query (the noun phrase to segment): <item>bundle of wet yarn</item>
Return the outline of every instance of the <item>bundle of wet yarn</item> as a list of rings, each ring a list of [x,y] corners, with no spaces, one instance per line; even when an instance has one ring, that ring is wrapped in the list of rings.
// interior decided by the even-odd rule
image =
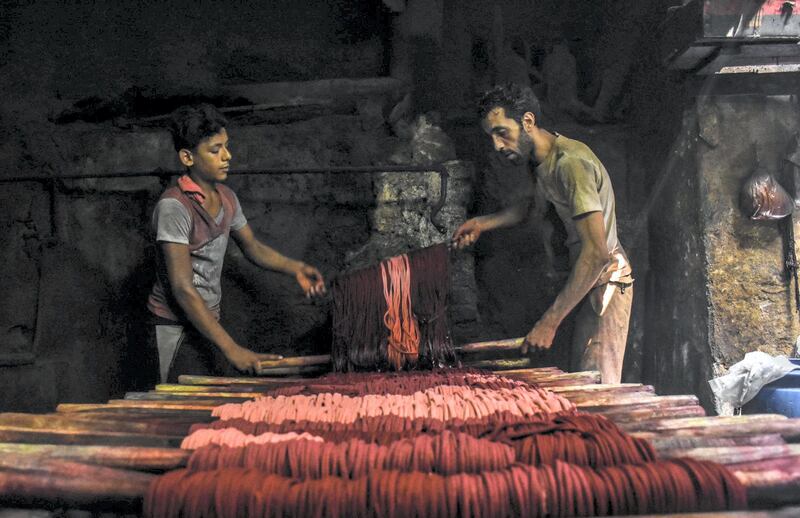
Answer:
[[[513,517],[623,515],[743,509],[747,501],[744,487],[725,467],[715,463],[685,459],[659,460],[650,442],[627,435],[606,417],[578,412],[574,404],[554,392],[535,385],[477,371],[448,369],[428,372],[346,373],[287,383],[248,402],[223,405],[212,410],[218,421],[194,425],[181,446],[192,451],[186,468],[167,473],[153,480],[145,499],[145,515],[155,517],[190,516],[459,517]]]
[[[331,353],[334,370],[338,372],[398,370],[413,368],[430,368],[451,365],[455,359],[447,319],[450,268],[447,244],[439,244],[383,260],[379,264],[351,272],[336,279],[332,284],[333,308],[332,312],[333,334]]]

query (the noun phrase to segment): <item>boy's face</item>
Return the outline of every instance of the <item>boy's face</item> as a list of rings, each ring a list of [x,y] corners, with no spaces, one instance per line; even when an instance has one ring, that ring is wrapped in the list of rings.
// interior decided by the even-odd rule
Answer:
[[[179,155],[181,162],[191,170],[192,175],[198,179],[210,182],[221,182],[227,178],[232,156],[228,148],[229,138],[224,128],[217,133],[202,140],[194,150],[181,149]]]

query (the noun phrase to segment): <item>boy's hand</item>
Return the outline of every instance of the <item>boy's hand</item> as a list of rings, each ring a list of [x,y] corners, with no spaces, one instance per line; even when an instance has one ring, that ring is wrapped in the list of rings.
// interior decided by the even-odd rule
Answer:
[[[324,294],[326,293],[326,289],[324,279],[321,273],[315,267],[305,264],[303,264],[298,270],[296,274],[296,279],[307,298]]]
[[[226,355],[227,358],[236,369],[242,372],[253,375],[259,374],[259,365],[261,361],[270,360],[277,360],[282,359],[282,356],[273,354],[257,353],[238,345],[234,350]]]

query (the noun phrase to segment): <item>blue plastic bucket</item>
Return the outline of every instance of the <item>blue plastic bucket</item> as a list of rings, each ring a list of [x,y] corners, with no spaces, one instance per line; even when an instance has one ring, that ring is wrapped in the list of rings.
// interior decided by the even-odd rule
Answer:
[[[754,398],[742,407],[742,414],[773,413],[780,414],[790,417],[800,417],[800,369],[796,369],[783,377],[764,386]],[[794,364],[800,366],[800,358],[793,358],[789,360]]]

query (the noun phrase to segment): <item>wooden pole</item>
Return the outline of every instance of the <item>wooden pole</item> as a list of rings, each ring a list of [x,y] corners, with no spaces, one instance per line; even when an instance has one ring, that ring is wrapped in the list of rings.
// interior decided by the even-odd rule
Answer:
[[[650,441],[658,452],[667,452],[675,450],[685,450],[697,448],[732,446],[773,446],[787,444],[779,434],[760,434],[762,435],[727,437],[720,437],[706,436],[696,437],[671,437],[673,436],[651,438]]]
[[[206,376],[182,375],[178,377],[179,384],[190,385],[245,385],[274,386],[304,380],[304,378],[280,378],[258,377],[220,377]]]
[[[800,461],[800,445],[792,444],[783,444],[768,446],[733,446],[705,447],[673,450],[662,453],[666,457],[688,457],[698,460],[715,462],[728,465],[759,461],[788,457],[797,457]]]
[[[153,447],[169,448],[179,446],[183,436],[152,435],[137,433],[121,433],[109,431],[68,430],[64,431],[57,428],[33,428],[0,426],[0,442],[70,445],[107,445]]]
[[[24,456],[6,454],[0,460],[0,507],[35,507],[51,509],[62,507],[75,509],[110,510],[117,512],[138,512],[141,507],[142,499],[154,475],[137,472],[51,459],[34,461]]]
[[[41,460],[46,459],[57,459],[115,468],[145,471],[162,471],[180,468],[185,466],[191,452],[177,448],[159,448],[108,446],[69,446],[49,444],[34,444],[0,443],[0,456],[15,456]]]
[[[632,436],[645,439],[651,439],[669,437],[733,437],[769,434],[778,434],[789,442],[800,442],[800,419],[785,419],[775,420],[738,423],[734,422],[722,425],[712,426],[689,427],[682,429],[672,428],[652,431],[638,431],[632,430],[628,431]],[[626,429],[625,425],[620,428]]]
[[[98,418],[87,418],[82,414],[43,414],[1,413],[0,418],[0,426],[6,426],[39,429],[53,429],[61,431],[87,431],[91,432],[106,431],[125,433],[171,436],[184,435],[195,421],[189,420],[182,421],[159,419],[155,420],[147,419],[137,419],[135,415],[131,417],[114,416],[113,414],[105,414],[102,419]]]
[[[518,338],[514,338],[480,342],[466,344],[455,347],[456,352],[467,355],[477,353],[498,352],[502,352],[518,350],[523,343],[525,337],[520,337]]]
[[[259,362],[259,367],[262,369],[285,367],[320,366],[331,365],[331,355],[316,355],[314,356],[309,356],[289,357],[278,360],[267,360]]]

